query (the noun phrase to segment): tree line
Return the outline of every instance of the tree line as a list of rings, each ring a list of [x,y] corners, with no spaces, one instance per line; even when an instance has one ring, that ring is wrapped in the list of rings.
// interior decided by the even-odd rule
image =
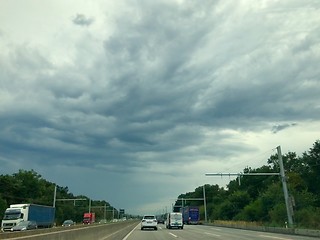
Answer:
[[[97,220],[106,218],[111,219],[118,216],[118,211],[107,202],[103,200],[94,200],[89,203],[90,199],[86,196],[82,195],[75,195],[70,192],[69,191],[68,187],[62,187],[46,180],[39,174],[33,170],[28,171],[26,170],[19,170],[19,172],[11,175],[0,175],[0,219],[3,219],[5,209],[9,207],[12,204],[29,203],[42,205],[53,206],[54,204],[54,193],[56,187],[56,198],[55,205],[56,209],[55,214],[55,220],[57,225],[61,225],[64,220],[71,219],[78,223],[82,222],[84,213],[89,211],[89,204],[91,209],[91,211],[96,213],[96,218]]]
[[[255,222],[271,226],[283,226],[287,219],[287,215],[281,181],[279,176],[241,176],[241,185],[239,185],[239,177],[229,182],[226,188],[215,185],[205,184],[207,212],[208,219],[212,221],[221,220]],[[0,219],[2,219],[6,208],[11,204],[24,203],[31,203],[52,206],[54,197],[55,186],[57,187],[56,198],[61,200],[56,201],[56,224],[60,224],[67,219],[71,219],[77,222],[82,222],[83,213],[89,211],[89,197],[82,195],[73,195],[67,187],[62,187],[46,180],[39,174],[33,170],[20,170],[12,175],[0,175]],[[320,143],[318,139],[310,149],[299,156],[293,152],[288,152],[282,156],[289,192],[294,214],[293,218],[295,226],[299,227],[320,229]],[[90,204],[98,219],[118,217],[118,211],[104,200],[94,200]],[[272,173],[280,171],[277,155],[271,155],[265,165],[255,169],[248,167],[243,170],[244,173]],[[188,198],[203,198],[203,185],[193,191],[179,195],[177,199]],[[200,207],[202,220],[204,216],[204,208],[203,201],[184,202],[184,206],[193,205]],[[61,199],[86,199],[75,201],[65,201]],[[182,203],[178,201],[174,204],[179,207]]]
[[[262,176],[240,176],[230,182],[225,189],[216,185],[205,184],[205,190],[208,219],[212,221],[218,220],[237,221],[256,222],[263,225],[283,227],[287,221],[287,213],[283,191],[280,176]],[[305,152],[300,156],[293,152],[288,152],[282,156],[284,166],[291,206],[293,210],[293,216],[294,226],[303,228],[320,229],[320,142],[318,139],[309,150]],[[244,173],[280,173],[278,157],[276,154],[270,156],[265,165],[255,169],[248,167],[243,170]],[[194,189],[194,191],[179,195],[177,199],[188,198],[203,198],[203,186]],[[192,205],[200,207],[202,220],[204,217],[204,202],[200,200],[198,201],[185,201],[184,206]],[[181,201],[176,201],[175,206],[181,206]],[[239,186],[239,177],[241,183]]]

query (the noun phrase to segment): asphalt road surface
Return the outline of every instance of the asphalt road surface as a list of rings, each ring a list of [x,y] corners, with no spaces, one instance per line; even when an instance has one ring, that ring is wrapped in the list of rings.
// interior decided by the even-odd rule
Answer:
[[[151,229],[141,231],[140,224],[134,228],[132,232],[127,235],[123,240],[173,240],[177,239],[190,240],[212,240],[216,239],[223,240],[233,239],[238,240],[303,240],[320,239],[315,237],[308,237],[293,235],[289,235],[273,233],[262,232],[246,230],[208,226],[196,225],[185,225],[183,230],[177,229],[166,229],[164,224],[158,224],[158,230],[156,231]]]

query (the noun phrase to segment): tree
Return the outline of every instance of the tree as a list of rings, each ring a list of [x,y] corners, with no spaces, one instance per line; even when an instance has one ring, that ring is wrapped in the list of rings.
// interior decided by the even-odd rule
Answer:
[[[246,205],[242,211],[236,215],[234,219],[237,220],[247,221],[249,222],[256,221],[260,221],[263,219],[265,212],[264,214],[263,204],[261,198],[259,198],[250,203],[251,204]]]
[[[18,185],[19,192],[19,196],[29,203],[34,203],[33,201],[38,198],[40,197],[41,193],[40,189],[39,180],[41,179],[41,175],[37,174],[34,170],[28,171],[23,170],[19,170],[19,172],[15,174],[13,174],[13,176],[15,180]]]
[[[3,219],[4,214],[5,210],[7,207],[7,203],[5,199],[3,198],[1,194],[0,195],[0,219]]]
[[[25,203],[31,203],[51,206],[53,202],[54,191],[56,184],[49,182],[41,177],[42,176],[33,170],[28,171],[26,170],[19,170],[19,172],[11,175],[0,175],[0,216],[2,220],[5,209],[9,207],[10,204]],[[71,202],[56,202],[56,211],[55,218],[57,224],[61,224],[66,218],[70,218],[78,222],[82,222],[83,213],[88,211],[88,200],[84,202],[80,201],[75,205]],[[75,196],[71,193],[69,191],[68,187],[57,186],[57,199],[68,199],[83,198],[90,199],[85,196]],[[105,201],[93,201],[91,205],[106,204],[108,203]]]
[[[239,185],[238,178],[229,182],[227,186],[227,190],[221,189],[217,186],[206,185],[207,204],[211,219],[257,221],[278,226],[284,226],[284,222],[287,221],[287,216],[284,196],[281,182],[279,176],[241,176],[241,185]],[[294,211],[294,222],[300,226],[319,228],[320,215],[320,142],[319,139],[308,152],[304,152],[302,157],[298,157],[296,153],[290,152],[282,156],[287,180],[290,198],[292,200]],[[244,173],[280,173],[278,155],[271,155],[266,164],[256,169],[248,167],[244,169]],[[180,196],[200,196],[202,187],[198,187],[195,191]]]
[[[320,227],[320,209],[315,207],[309,206],[307,207],[302,209],[295,212],[295,218],[297,226],[305,228],[319,229]]]
[[[320,142],[319,140],[314,143],[313,148],[309,148],[311,149],[307,152],[303,152],[302,160],[304,164],[304,171],[302,171],[302,176],[306,181],[309,191],[318,195],[320,195],[320,187],[319,189],[320,181]],[[318,207],[320,207],[320,198],[318,202]]]

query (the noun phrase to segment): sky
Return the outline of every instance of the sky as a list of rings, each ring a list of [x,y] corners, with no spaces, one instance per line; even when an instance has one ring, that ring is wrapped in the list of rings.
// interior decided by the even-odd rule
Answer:
[[[267,163],[267,159],[276,152],[276,147],[281,146],[282,153],[295,152],[299,155],[309,150],[320,137],[320,0],[206,0],[202,1],[176,0],[151,1],[147,0],[88,1],[80,0],[59,1],[55,0],[0,0],[0,174],[13,174],[20,170],[34,170],[46,180],[68,188],[74,195],[84,195],[94,200],[105,200],[115,207],[125,209],[126,213],[136,214],[157,213],[170,208],[178,196],[205,184],[218,184],[223,188],[232,178],[226,177],[207,177],[204,173],[239,173],[247,166],[257,168]]]

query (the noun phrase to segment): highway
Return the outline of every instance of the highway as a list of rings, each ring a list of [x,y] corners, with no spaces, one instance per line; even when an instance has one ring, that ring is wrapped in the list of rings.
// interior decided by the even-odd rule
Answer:
[[[298,235],[292,235],[248,230],[201,225],[184,225],[184,229],[166,229],[164,224],[158,224],[158,230],[149,229],[141,230],[140,227],[140,221],[127,221],[118,223],[87,226],[78,226],[67,228],[42,229],[13,233],[4,233],[0,234],[0,239],[25,240],[23,239],[46,240],[66,239],[71,240],[85,240],[89,239],[104,240],[184,240],[311,240],[320,239],[319,237],[310,237]]]
[[[177,239],[190,240],[212,240],[216,239],[223,240],[285,240],[303,240],[320,239],[315,237],[308,237],[293,235],[288,235],[273,233],[262,232],[236,229],[232,228],[226,228],[209,226],[195,225],[185,225],[183,230],[173,229],[166,229],[164,224],[158,224],[158,231],[151,230],[140,230],[140,223],[122,240],[173,240]]]

